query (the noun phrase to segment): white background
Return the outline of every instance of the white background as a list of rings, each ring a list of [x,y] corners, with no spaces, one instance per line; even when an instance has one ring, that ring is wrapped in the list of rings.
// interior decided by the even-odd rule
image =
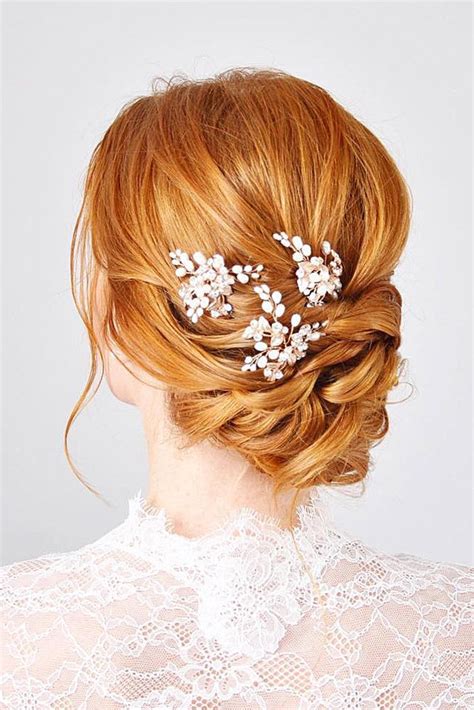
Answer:
[[[468,3],[169,3],[8,3],[3,5],[4,60],[3,101],[4,160],[3,175],[3,424],[2,515],[4,563],[50,552],[71,550],[103,534],[125,516],[128,497],[147,486],[145,447],[136,410],[113,399],[105,384],[74,427],[71,440],[75,463],[112,504],[108,508],[80,485],[68,467],[61,446],[66,417],[83,386],[88,369],[88,344],[69,292],[69,246],[87,163],[93,148],[124,102],[149,91],[153,77],[181,72],[200,78],[234,66],[278,67],[323,86],[383,140],[409,182],[415,205],[410,241],[394,279],[404,298],[402,354],[409,360],[408,379],[416,390],[407,402],[390,405],[391,429],[384,442],[374,450],[375,469],[370,473],[363,499],[332,490],[335,513],[343,526],[369,544],[390,552],[402,551],[438,560],[469,562],[471,531],[471,475],[470,160],[470,7]],[[404,386],[391,399],[404,399],[410,390]]]

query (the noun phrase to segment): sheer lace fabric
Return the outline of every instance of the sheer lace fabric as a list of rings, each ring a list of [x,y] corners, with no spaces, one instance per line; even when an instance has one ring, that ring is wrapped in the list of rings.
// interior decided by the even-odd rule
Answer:
[[[212,534],[193,540],[177,535],[163,510],[149,507],[139,493],[130,500],[127,519],[100,539],[75,551],[48,555],[1,568],[2,662],[0,689],[2,708],[92,708],[217,709],[268,708],[309,710],[315,708],[470,708],[474,707],[472,629],[474,571],[463,565],[428,561],[408,554],[390,555],[367,546],[334,525],[316,488],[312,490],[308,501],[297,509],[298,524],[292,531],[280,528],[276,521],[244,508]]]

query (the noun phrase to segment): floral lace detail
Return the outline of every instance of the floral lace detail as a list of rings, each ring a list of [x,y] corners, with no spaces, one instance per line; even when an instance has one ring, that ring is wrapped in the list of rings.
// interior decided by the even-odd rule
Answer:
[[[199,596],[198,622],[207,639],[218,641],[225,650],[232,654],[240,653],[256,659],[276,650],[289,625],[295,625],[312,607],[314,600],[307,564],[319,572],[323,563],[344,539],[340,535],[329,540],[327,522],[329,514],[316,488],[310,490],[307,502],[297,507],[296,514],[297,524],[292,531],[280,527],[277,520],[249,508],[241,508],[222,525],[210,534],[200,538],[187,538],[176,533],[164,510],[151,508],[139,494],[129,502],[129,516],[123,530],[114,532],[115,539],[125,536],[123,543],[149,558],[159,556],[161,565],[172,573],[175,578],[195,589]],[[297,554],[295,545],[306,553],[306,567]],[[319,534],[321,542],[318,552],[314,546],[314,539]]]
[[[98,540],[72,552],[47,555],[0,569],[3,660],[0,681],[0,706],[10,708],[96,709],[127,708],[157,710],[263,708],[292,710],[376,708],[380,709],[473,707],[472,609],[474,586],[474,571],[465,565],[429,561],[410,555],[379,552],[335,527],[316,488],[311,490],[307,502],[299,506],[294,530],[282,529],[276,520],[243,508],[206,537],[188,539],[176,533],[163,510],[149,507],[139,493],[130,500],[126,520]]]

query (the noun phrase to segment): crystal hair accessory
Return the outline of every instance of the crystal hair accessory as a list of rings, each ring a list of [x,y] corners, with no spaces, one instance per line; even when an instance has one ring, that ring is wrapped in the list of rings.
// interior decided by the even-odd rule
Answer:
[[[187,307],[186,314],[194,324],[207,310],[213,318],[229,315],[234,307],[225,298],[233,293],[232,285],[237,281],[244,284],[253,279],[258,279],[264,267],[260,264],[254,266],[250,265],[234,265],[229,269],[225,264],[223,256],[219,254],[207,257],[197,250],[191,257],[180,248],[169,252],[172,263],[175,267],[175,272],[178,277],[188,279],[181,286],[178,293]]]
[[[311,245],[304,243],[300,236],[289,237],[285,232],[277,232],[273,234],[273,238],[285,247],[293,250],[293,259],[298,265],[296,273],[298,288],[307,298],[306,307],[312,307],[321,306],[327,295],[331,296],[334,300],[338,298],[338,294],[342,287],[340,277],[342,273],[342,263],[339,254],[333,249],[328,241],[322,241],[322,249],[323,257],[312,255]]]
[[[271,292],[267,283],[253,287],[260,297],[263,311],[272,316],[272,323],[264,316],[252,320],[249,326],[245,329],[243,338],[255,340],[254,349],[258,352],[252,356],[246,356],[241,371],[255,371],[260,368],[265,378],[270,381],[281,379],[287,366],[291,366],[306,355],[310,341],[316,341],[326,334],[320,329],[326,327],[328,321],[302,325],[296,330],[301,322],[301,316],[295,312],[291,317],[289,328],[281,323],[279,319],[285,312],[285,307],[282,301],[282,294],[278,291]]]

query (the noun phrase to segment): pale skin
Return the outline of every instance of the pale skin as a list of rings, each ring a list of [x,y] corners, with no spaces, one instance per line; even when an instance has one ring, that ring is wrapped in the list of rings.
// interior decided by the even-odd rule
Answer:
[[[153,379],[115,348],[111,352],[98,333],[98,340],[104,363],[104,373],[111,391],[118,399],[139,409],[147,446],[149,485],[146,501],[153,506],[164,509],[176,533],[188,537],[199,537],[212,532],[242,507],[247,507],[277,519],[282,527],[288,527],[291,504],[297,490],[293,488],[279,495],[275,502],[272,494],[273,484],[268,476],[258,471],[238,452],[220,447],[207,440],[186,448],[182,447],[184,439],[170,421],[165,401],[166,390],[163,384]],[[297,500],[298,505],[307,499],[307,491],[300,491]]]

